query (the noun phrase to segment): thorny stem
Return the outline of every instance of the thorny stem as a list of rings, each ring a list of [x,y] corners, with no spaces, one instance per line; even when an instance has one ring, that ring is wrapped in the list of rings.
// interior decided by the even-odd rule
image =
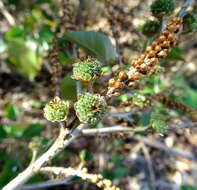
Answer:
[[[7,20],[10,25],[13,26],[16,24],[14,17],[11,15],[5,7],[2,0],[1,2],[0,0],[0,11]]]

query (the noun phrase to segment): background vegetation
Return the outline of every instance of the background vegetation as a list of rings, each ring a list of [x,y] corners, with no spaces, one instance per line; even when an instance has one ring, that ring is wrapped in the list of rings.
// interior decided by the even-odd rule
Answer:
[[[54,68],[50,63],[49,58],[52,46],[52,41],[56,36],[59,45],[58,56],[62,69],[60,84],[61,97],[66,100],[76,101],[77,97],[76,81],[72,77],[72,65],[85,56],[90,55],[101,61],[103,77],[94,83],[94,93],[104,93],[107,87],[107,82],[121,68],[128,69],[132,60],[140,56],[146,48],[155,37],[144,32],[144,23],[148,20],[157,20],[151,15],[150,8],[151,0],[131,0],[113,1],[116,6],[112,15],[103,0],[72,0],[69,16],[69,22],[62,22],[62,2],[58,0],[2,0],[0,4],[0,108],[0,187],[4,186],[20,172],[26,168],[35,154],[39,155],[48,149],[58,134],[58,127],[43,118],[43,107],[54,95],[52,79]],[[97,128],[115,126],[135,127],[151,126],[153,130],[149,132],[143,130],[128,136],[123,133],[111,135],[81,137],[51,161],[52,165],[68,167],[76,167],[81,164],[88,168],[89,173],[100,173],[106,178],[112,180],[114,184],[124,189],[156,189],[160,190],[170,189],[197,190],[197,138],[196,127],[172,130],[165,130],[167,126],[180,126],[197,122],[196,116],[191,115],[190,108],[197,111],[197,37],[194,30],[197,24],[195,21],[191,33],[182,37],[179,46],[173,48],[166,58],[159,62],[159,72],[155,72],[139,82],[135,88],[131,88],[121,91],[120,95],[109,99],[108,115],[100,122],[92,127]],[[94,185],[73,177],[68,184],[43,189],[99,189]],[[29,180],[28,185],[48,180],[48,175],[38,174]],[[172,102],[176,101],[187,106],[182,108],[179,104],[155,100],[164,94]],[[117,20],[115,36],[111,26],[109,16],[114,16]],[[76,119],[73,108],[71,110],[69,123]],[[192,12],[197,12],[197,3],[195,2],[191,8]],[[175,2],[178,10],[184,1],[180,0]],[[65,27],[74,27],[71,32],[64,33]],[[118,44],[119,50],[114,48]]]

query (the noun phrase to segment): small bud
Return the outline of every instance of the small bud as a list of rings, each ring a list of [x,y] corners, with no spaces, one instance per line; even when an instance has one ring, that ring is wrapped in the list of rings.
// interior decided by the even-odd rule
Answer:
[[[49,103],[45,105],[44,110],[44,117],[48,120],[52,122],[58,122],[66,120],[68,115],[69,107],[69,102],[67,102],[63,100],[62,101],[59,97],[55,97],[54,99],[49,102]]]
[[[152,3],[151,7],[151,11],[152,13],[155,17],[160,18],[166,15],[172,14],[175,8],[175,5],[174,0],[156,0]]]
[[[104,115],[106,111],[106,103],[104,98],[98,95],[87,93],[85,94],[80,96],[78,101],[76,102],[74,106],[77,116],[81,122],[89,124],[95,124],[101,120]]]
[[[142,33],[147,36],[149,37],[153,36],[159,32],[160,28],[160,23],[156,21],[147,21],[143,26]]]
[[[127,79],[128,77],[125,71],[120,71],[118,75],[118,79],[120,79],[120,81],[123,81]]]
[[[160,58],[164,58],[168,55],[167,54],[163,49],[162,51],[161,51],[156,55]]]
[[[116,81],[114,84],[114,88],[117,89],[122,89],[124,87],[124,83],[119,81]]]
[[[113,78],[111,78],[108,83],[109,88],[110,87],[114,87],[115,81],[115,79]]]
[[[100,77],[102,72],[101,67],[101,65],[99,61],[95,60],[87,59],[87,60],[76,63],[73,66],[73,74],[72,78],[76,80],[78,80],[85,83],[88,83],[93,81]]]
[[[128,79],[131,81],[135,81],[140,79],[140,73],[138,72],[134,72],[136,73],[133,73],[131,77]]]

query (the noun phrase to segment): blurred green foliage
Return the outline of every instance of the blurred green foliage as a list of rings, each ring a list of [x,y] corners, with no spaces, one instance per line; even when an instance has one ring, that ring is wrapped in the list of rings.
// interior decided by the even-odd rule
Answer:
[[[14,121],[16,121],[19,116],[20,116],[20,112],[17,106],[16,106],[12,104],[8,104],[6,108],[6,113],[5,114],[8,119]]]

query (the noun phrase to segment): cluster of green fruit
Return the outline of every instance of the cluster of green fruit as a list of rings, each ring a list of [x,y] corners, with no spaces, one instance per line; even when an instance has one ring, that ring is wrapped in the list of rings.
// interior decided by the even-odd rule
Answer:
[[[74,108],[79,119],[82,123],[91,124],[95,124],[100,121],[103,117],[106,111],[106,103],[104,97],[101,96],[96,94],[86,93],[85,94],[79,95],[78,101],[74,104]],[[96,60],[91,59],[87,59],[87,60],[76,63],[73,66],[73,74],[72,78],[76,80],[78,80],[86,84],[90,84],[91,83],[101,76],[102,73],[101,66],[100,62]],[[64,101],[59,98],[55,97],[54,99],[47,104],[46,105],[44,109],[44,115],[46,119],[53,122],[57,122],[64,121],[66,120],[69,113],[69,102]]]

